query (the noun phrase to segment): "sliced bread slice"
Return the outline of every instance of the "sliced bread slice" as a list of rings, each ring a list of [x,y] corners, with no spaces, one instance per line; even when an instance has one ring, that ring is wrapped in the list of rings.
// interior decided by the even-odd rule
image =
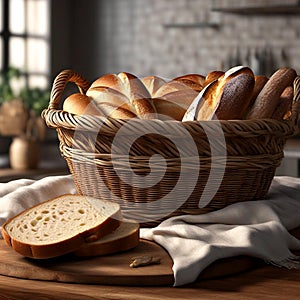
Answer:
[[[42,259],[55,257],[61,255],[71,252],[78,248],[88,240],[94,240],[104,236],[115,230],[120,225],[122,217],[120,206],[116,203],[85,196],[75,195],[63,195],[39,204],[26,210],[7,221],[2,227],[2,234],[7,244],[12,247],[15,251],[27,257]]]
[[[109,234],[101,238],[94,242],[87,242],[82,245],[76,250],[74,251],[74,255],[83,257],[88,256],[98,256],[111,254],[128,250],[133,248],[137,246],[139,242],[139,224],[133,221],[124,221],[116,230]]]

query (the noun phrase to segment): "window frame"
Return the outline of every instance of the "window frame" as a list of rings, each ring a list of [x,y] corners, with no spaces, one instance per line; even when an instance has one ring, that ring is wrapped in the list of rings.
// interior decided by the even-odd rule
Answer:
[[[48,46],[48,59],[47,63],[49,69],[44,72],[38,71],[30,71],[26,68],[28,68],[28,56],[27,58],[28,49],[25,49],[25,68],[21,70],[25,82],[25,86],[29,87],[30,76],[40,76],[45,78],[47,83],[49,84],[50,72],[50,53],[51,49],[50,38],[51,35],[50,28],[48,34],[43,35],[41,34],[36,34],[28,33],[25,26],[25,33],[15,33],[10,30],[10,0],[2,0],[2,14],[3,19],[2,24],[2,29],[0,32],[0,38],[2,41],[2,48],[0,52],[2,52],[2,58],[1,56],[2,65],[0,68],[0,72],[7,72],[11,66],[10,65],[10,59],[11,55],[9,47],[10,47],[10,40],[13,38],[22,38],[27,45],[29,39],[35,39],[46,42]],[[49,16],[49,23],[50,21],[50,13],[51,5],[50,0],[46,0],[48,8]],[[27,18],[28,12],[26,8],[26,4],[27,0],[23,0],[25,1],[25,19]]]

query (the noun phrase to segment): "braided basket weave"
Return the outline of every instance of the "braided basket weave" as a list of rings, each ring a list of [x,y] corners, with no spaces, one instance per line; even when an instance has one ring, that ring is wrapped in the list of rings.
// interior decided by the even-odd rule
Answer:
[[[300,105],[300,77],[294,81],[295,94],[291,117],[287,120],[281,121],[266,119],[255,120],[209,121],[192,121],[188,122],[132,119],[124,120],[87,115],[74,115],[59,109],[63,92],[68,82],[74,82],[81,92],[85,93],[90,85],[81,75],[66,69],[56,77],[53,85],[49,107],[43,111],[42,116],[49,127],[57,130],[61,154],[66,160],[78,191],[81,194],[119,202],[125,216],[138,221],[144,226],[154,226],[169,217],[186,213],[203,213],[219,209],[236,202],[265,198],[277,168],[283,157],[283,150],[286,140],[294,134],[297,124]]]

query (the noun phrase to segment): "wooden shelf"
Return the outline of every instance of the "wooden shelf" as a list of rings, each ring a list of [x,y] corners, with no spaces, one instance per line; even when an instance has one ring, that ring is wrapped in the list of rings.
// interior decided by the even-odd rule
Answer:
[[[167,28],[210,28],[217,29],[221,26],[219,24],[215,23],[171,23],[169,24],[164,24],[164,27]]]
[[[296,15],[300,14],[300,5],[287,5],[282,4],[282,5],[259,6],[236,6],[229,7],[231,6],[217,7],[217,6],[212,8],[212,11],[216,12],[231,13],[249,15]]]

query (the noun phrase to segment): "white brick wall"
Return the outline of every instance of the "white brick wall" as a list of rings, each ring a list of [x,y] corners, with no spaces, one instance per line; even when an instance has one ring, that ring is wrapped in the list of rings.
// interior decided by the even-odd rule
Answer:
[[[219,69],[227,69],[228,65],[228,59],[237,49],[244,58],[248,52],[253,53],[255,49],[261,54],[266,46],[271,49],[275,60],[272,67],[277,68],[286,64],[294,67],[300,74],[300,15],[284,15],[264,16],[231,14],[211,12],[212,1],[208,0],[109,0],[105,5],[111,5],[114,9],[110,16],[103,16],[109,29],[101,34],[108,33],[105,46],[111,49],[107,52],[105,72],[113,72],[128,71],[140,76],[155,74],[169,78],[183,74],[195,72],[205,74],[212,70]],[[220,29],[215,29],[207,27],[191,28],[166,28],[164,24],[177,23],[190,23],[209,22],[220,21]],[[287,56],[286,60],[282,56],[283,50]]]

